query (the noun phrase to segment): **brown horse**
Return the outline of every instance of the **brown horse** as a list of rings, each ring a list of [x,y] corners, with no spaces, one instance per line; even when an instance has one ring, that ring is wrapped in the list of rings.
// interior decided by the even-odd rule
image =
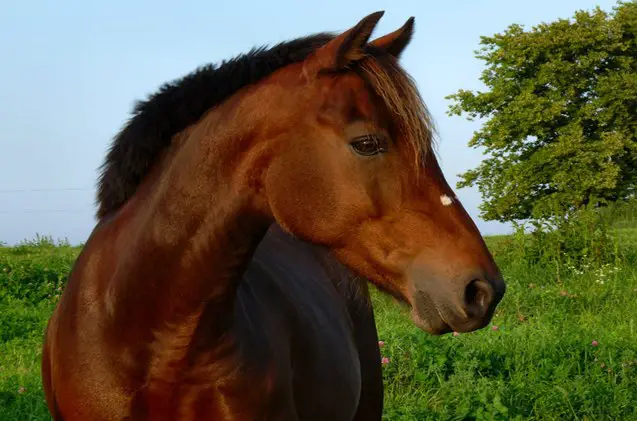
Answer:
[[[48,325],[43,355],[43,381],[49,407],[56,420],[362,420],[379,419],[382,403],[376,335],[365,289],[333,260],[411,306],[414,323],[431,334],[480,329],[488,324],[505,288],[501,276],[476,227],[444,179],[432,149],[432,129],[427,111],[411,79],[399,65],[398,58],[413,36],[413,18],[396,31],[370,42],[369,37],[383,13],[378,11],[338,36],[322,34],[256,50],[215,67],[204,67],[162,90],[136,108],[134,117],[118,135],[107,158],[100,183],[98,223],[77,260],[62,297]]]

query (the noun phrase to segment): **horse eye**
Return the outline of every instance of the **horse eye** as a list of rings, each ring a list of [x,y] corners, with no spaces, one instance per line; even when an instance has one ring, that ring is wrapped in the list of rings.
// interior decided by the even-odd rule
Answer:
[[[361,155],[366,156],[371,156],[376,155],[380,153],[387,152],[387,142],[384,138],[374,135],[365,135],[360,137],[355,138],[350,144],[354,151]]]

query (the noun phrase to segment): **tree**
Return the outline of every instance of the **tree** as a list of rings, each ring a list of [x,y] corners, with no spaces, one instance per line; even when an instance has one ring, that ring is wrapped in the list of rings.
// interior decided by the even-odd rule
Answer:
[[[467,115],[469,121],[478,118],[486,120],[469,142],[469,147],[483,147],[488,157],[476,168],[461,174],[457,188],[477,185],[485,200],[481,206],[481,216],[486,220],[509,221],[560,215],[595,201],[618,201],[634,196],[637,182],[637,1],[618,3],[610,14],[597,8],[591,12],[577,11],[572,19],[561,19],[551,23],[544,23],[526,32],[521,25],[510,25],[504,33],[480,38],[482,47],[475,56],[487,64],[480,79],[489,89],[485,92],[461,90],[446,98],[453,101],[449,108],[449,115]]]

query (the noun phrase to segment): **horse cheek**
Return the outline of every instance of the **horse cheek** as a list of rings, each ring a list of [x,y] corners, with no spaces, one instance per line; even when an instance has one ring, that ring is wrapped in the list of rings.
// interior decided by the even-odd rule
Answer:
[[[342,207],[342,195],[339,187],[330,182],[326,177],[306,166],[306,170],[299,174],[292,175],[287,171],[280,171],[276,168],[271,168],[266,179],[266,188],[270,209],[275,220],[280,225],[287,231],[304,240],[322,244],[330,244],[336,241],[339,232],[347,222]],[[306,186],[312,186],[311,190]],[[281,166],[281,170],[286,167]]]

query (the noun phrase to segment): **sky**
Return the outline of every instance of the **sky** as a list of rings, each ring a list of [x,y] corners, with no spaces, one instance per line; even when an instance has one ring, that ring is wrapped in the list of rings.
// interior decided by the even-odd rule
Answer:
[[[95,186],[99,169],[111,140],[127,120],[135,100],[143,99],[165,82],[183,76],[202,64],[219,61],[261,46],[317,32],[346,30],[371,12],[386,11],[371,38],[396,30],[411,16],[415,16],[415,36],[402,57],[402,64],[415,80],[434,119],[439,133],[438,154],[443,171],[453,189],[460,173],[479,165],[484,153],[466,145],[481,122],[470,122],[462,117],[451,117],[446,114],[450,102],[444,98],[460,89],[479,90],[484,88],[479,79],[484,64],[474,57],[481,37],[504,31],[511,23],[521,24],[530,29],[534,25],[572,16],[576,10],[600,7],[609,12],[617,2],[608,0],[446,0],[338,1],[304,2],[296,0],[244,1],[144,1],[114,0],[98,2],[67,0],[62,2],[24,0],[4,3],[0,15],[0,221],[0,242],[12,245],[40,234],[77,244],[86,240],[95,225]],[[510,232],[509,225],[480,220],[478,207],[482,199],[476,188],[463,188],[455,192],[484,235]]]

